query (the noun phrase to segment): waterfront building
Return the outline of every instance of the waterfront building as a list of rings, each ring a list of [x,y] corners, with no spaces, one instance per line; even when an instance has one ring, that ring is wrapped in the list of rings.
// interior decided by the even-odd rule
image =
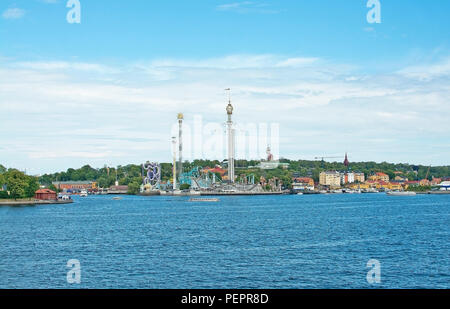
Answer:
[[[308,177],[294,177],[293,180],[292,189],[295,191],[314,191],[315,188],[314,181],[312,178]]]
[[[89,190],[93,190],[97,189],[97,182],[91,181],[64,181],[62,182],[55,182],[51,183],[59,190],[64,191],[74,191]]]
[[[365,181],[365,175],[364,173],[356,172],[354,174],[354,178],[355,182],[364,183]]]
[[[127,194],[129,187],[126,185],[115,185],[110,187],[107,192],[109,194]]]
[[[49,189],[40,189],[35,192],[35,196],[34,198],[38,200],[57,200],[57,193]]]
[[[380,172],[378,172],[373,175],[370,176],[369,179],[375,181],[380,181],[389,182],[389,176],[387,174]]]
[[[442,183],[442,178],[436,178],[433,177],[432,181],[431,179],[431,185],[434,186],[438,185]]]
[[[341,173],[341,184],[345,185],[346,184],[350,184],[355,182],[355,174],[351,172],[346,172],[348,173]]]
[[[323,186],[327,186],[335,188],[339,188],[341,185],[341,180],[340,173],[336,171],[328,171],[324,172],[321,172],[319,176],[319,184]]]
[[[410,187],[416,187],[420,186],[420,182],[418,181],[406,181],[404,184],[405,189],[409,188]]]
[[[354,183],[349,186],[351,189],[358,190],[367,190],[372,187],[368,184],[370,183],[363,182],[365,183]]]
[[[388,186],[388,189],[396,191],[402,191],[403,189],[403,183],[399,182],[390,182]]]

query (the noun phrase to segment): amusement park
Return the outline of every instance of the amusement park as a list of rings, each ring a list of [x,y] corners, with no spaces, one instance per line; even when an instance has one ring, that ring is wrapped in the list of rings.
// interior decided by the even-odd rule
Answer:
[[[147,162],[142,165],[142,169],[143,181],[140,187],[140,195],[146,196],[157,195],[185,195],[189,196],[202,195],[278,195],[290,192],[287,190],[283,190],[283,184],[281,180],[275,177],[267,180],[262,176],[258,179],[254,174],[244,174],[237,176],[235,164],[236,132],[232,118],[234,109],[229,95],[226,110],[227,115],[226,128],[227,150],[227,159],[212,167],[204,167],[194,166],[187,171],[183,168],[183,126],[184,116],[181,112],[177,115],[178,125],[178,136],[172,136],[172,147],[173,155],[171,180],[163,183],[161,165],[156,162]],[[275,161],[269,145],[266,152],[267,154],[267,160],[263,160],[260,164],[262,168],[269,166],[277,167],[281,164]]]

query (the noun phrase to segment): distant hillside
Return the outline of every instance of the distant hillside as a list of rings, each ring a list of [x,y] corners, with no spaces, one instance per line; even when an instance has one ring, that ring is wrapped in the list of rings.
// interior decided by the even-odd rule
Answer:
[[[277,177],[288,183],[293,176],[308,176],[314,178],[317,182],[320,171],[333,170],[344,171],[348,169],[340,162],[330,162],[301,160],[295,161],[281,158],[280,162],[290,164],[289,169],[284,170],[280,168],[273,170],[260,170],[254,167],[258,165],[259,161],[236,160],[236,174],[238,177],[243,174],[253,174],[258,177],[262,176],[266,178]],[[428,178],[437,177],[437,178],[450,176],[450,166],[434,166],[432,167],[420,165],[367,162],[355,162],[350,164],[349,169],[352,171],[362,172],[368,175],[377,172],[383,172],[394,178],[399,171],[410,180],[424,179],[428,172]],[[41,183],[47,185],[54,181],[75,181],[88,180],[97,181],[101,187],[107,187],[113,185],[116,179],[116,168],[112,168],[105,167],[97,169],[87,165],[78,169],[70,168],[64,172],[43,175],[39,179]],[[141,175],[142,171],[140,165],[131,164],[126,166],[119,166],[117,169],[117,178],[121,184],[125,185],[135,182],[141,182]],[[192,162],[185,162],[183,166],[185,171],[190,171],[194,166],[205,167],[213,167],[222,163],[218,161],[202,160],[195,160]],[[162,180],[166,181],[172,178],[172,164],[168,163],[162,163]]]

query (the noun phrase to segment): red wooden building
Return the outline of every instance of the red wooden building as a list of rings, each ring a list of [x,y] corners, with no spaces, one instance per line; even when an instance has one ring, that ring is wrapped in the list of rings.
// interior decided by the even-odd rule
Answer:
[[[57,200],[57,193],[49,189],[41,189],[35,192],[35,199],[42,200]]]

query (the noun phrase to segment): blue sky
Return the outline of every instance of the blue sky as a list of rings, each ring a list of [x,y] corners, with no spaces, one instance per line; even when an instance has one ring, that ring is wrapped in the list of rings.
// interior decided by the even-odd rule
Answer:
[[[232,86],[237,122],[276,122],[280,124],[280,155],[294,159],[310,159],[320,155],[336,155],[349,151],[352,160],[366,160],[431,164],[449,164],[450,143],[449,131],[450,39],[449,0],[423,1],[381,0],[382,24],[368,24],[366,0],[336,1],[205,1],[127,1],[81,0],[81,24],[69,24],[66,20],[66,0],[1,0],[0,7],[0,164],[37,173],[56,171],[88,164],[96,166],[136,163],[147,160],[170,162],[170,128],[177,111],[184,111],[188,122],[194,114],[202,115],[205,121],[223,121],[224,88]]]

